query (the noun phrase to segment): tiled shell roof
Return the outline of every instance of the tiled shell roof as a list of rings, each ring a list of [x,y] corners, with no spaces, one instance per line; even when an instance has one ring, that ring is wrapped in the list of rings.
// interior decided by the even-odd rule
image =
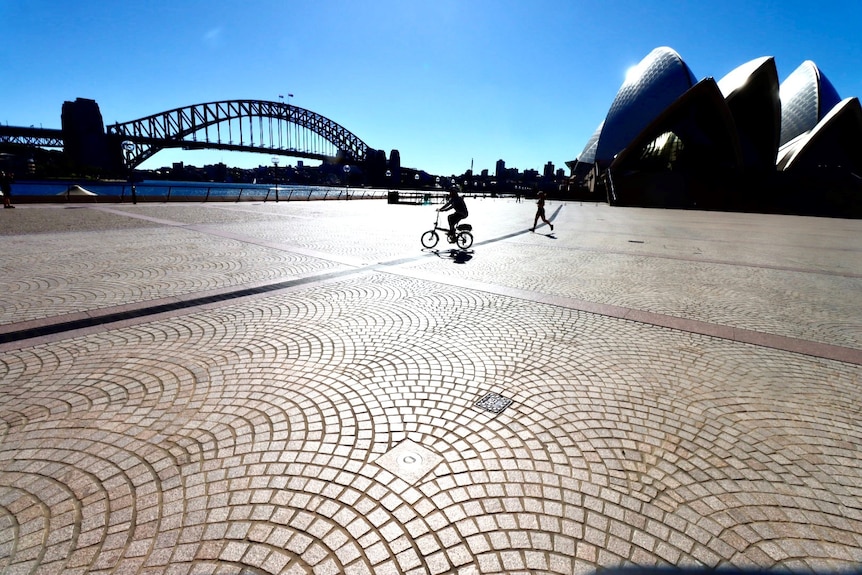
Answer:
[[[789,167],[797,153],[790,150],[808,145],[801,141],[807,138],[842,100],[834,86],[812,61],[805,61],[779,85],[774,57],[762,57],[750,61],[733,70],[718,82],[718,87],[727,102],[737,128],[746,166],[763,166],[776,165],[779,170]],[[643,130],[698,82],[677,52],[667,47],[658,47],[651,52],[628,73],[606,116],[577,158],[582,163],[607,165],[639,136]],[[853,128],[851,137],[836,144],[837,148],[862,145],[854,143],[858,131]],[[834,122],[847,122],[846,113]],[[824,154],[825,147],[819,146],[815,152]],[[832,137],[833,130],[829,130],[826,137]]]
[[[605,122],[602,122],[590,138],[587,143],[582,152],[578,157],[578,161],[592,164],[595,163],[597,145]]]
[[[739,91],[745,89],[754,75],[765,65],[771,61],[775,61],[773,57],[765,56],[750,61],[737,67],[718,81],[718,86],[725,98],[727,98]]]
[[[628,75],[618,92],[604,122],[597,145],[595,157],[599,161],[610,161],[619,152],[653,120],[682,94],[696,83],[696,79],[681,57],[669,47],[659,47],[650,52]]]
[[[782,107],[782,111],[780,145],[784,145],[794,138],[813,129],[822,118],[841,100],[835,88],[811,60],[804,62],[780,84],[780,96]]]

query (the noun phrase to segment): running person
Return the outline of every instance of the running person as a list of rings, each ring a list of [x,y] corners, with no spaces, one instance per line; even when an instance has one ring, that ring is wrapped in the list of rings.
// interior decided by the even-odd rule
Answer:
[[[550,226],[551,231],[553,231],[554,227],[547,219],[545,215],[545,192],[539,192],[537,198],[538,196],[537,205],[537,211],[534,220],[534,224],[530,231],[534,232],[539,219],[541,219],[545,223]]]

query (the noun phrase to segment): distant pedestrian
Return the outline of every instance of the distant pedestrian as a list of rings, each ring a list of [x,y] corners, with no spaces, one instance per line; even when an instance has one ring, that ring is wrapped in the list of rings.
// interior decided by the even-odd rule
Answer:
[[[0,190],[3,194],[3,198],[4,208],[14,208],[11,202],[12,191],[11,190],[11,186],[14,176],[11,172],[0,172]]]
[[[551,231],[553,231],[554,227],[547,219],[545,215],[545,192],[539,192],[537,198],[537,211],[534,220],[534,224],[530,231],[534,232],[537,224],[540,218],[546,224],[550,226]]]

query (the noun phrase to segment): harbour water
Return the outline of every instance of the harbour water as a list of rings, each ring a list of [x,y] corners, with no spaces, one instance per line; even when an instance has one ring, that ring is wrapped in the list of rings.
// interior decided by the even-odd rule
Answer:
[[[360,188],[317,186],[234,183],[164,181],[146,181],[135,183],[134,192],[135,199],[141,201],[282,201],[338,199],[356,199],[386,198],[388,190],[377,188]],[[44,201],[53,196],[65,196],[72,186],[79,186],[101,198],[111,201],[133,200],[132,185],[126,182],[65,180],[39,181],[16,181],[12,187],[13,198],[31,198]]]

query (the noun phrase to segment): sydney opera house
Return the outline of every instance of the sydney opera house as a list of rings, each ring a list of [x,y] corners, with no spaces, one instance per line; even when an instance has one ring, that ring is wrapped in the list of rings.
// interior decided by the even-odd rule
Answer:
[[[711,76],[698,81],[681,57],[668,47],[654,49],[627,75],[606,116],[575,161],[568,162],[573,178],[589,196],[617,205],[770,212],[862,218],[862,107],[857,97],[842,99],[822,71],[811,61],[804,62],[780,84],[774,57],[762,57],[741,65],[716,82]]]

